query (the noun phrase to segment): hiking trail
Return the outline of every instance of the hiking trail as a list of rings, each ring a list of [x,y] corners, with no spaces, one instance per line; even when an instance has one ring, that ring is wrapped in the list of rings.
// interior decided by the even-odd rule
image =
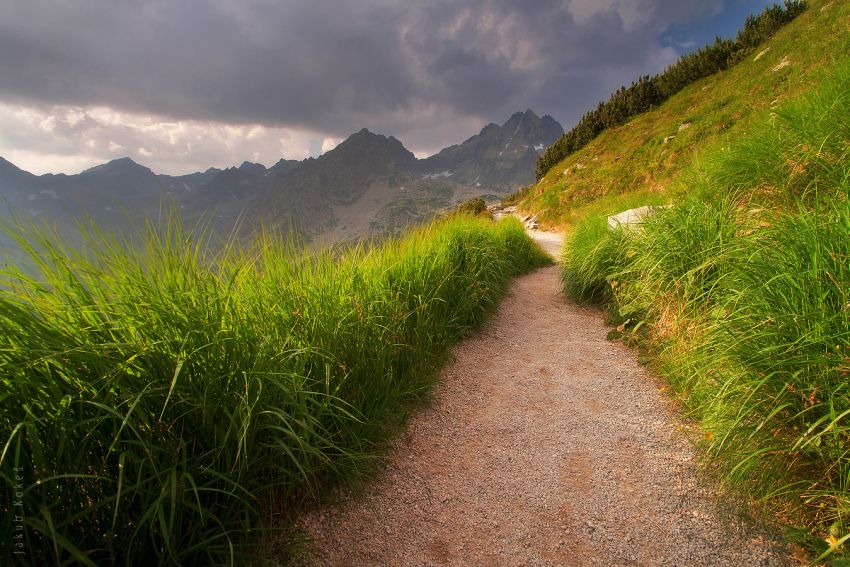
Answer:
[[[457,344],[452,361],[443,368],[432,402],[415,415],[388,457],[385,469],[360,492],[341,492],[339,504],[317,508],[304,515],[299,525],[314,544],[315,564],[335,566],[480,565],[538,566],[623,565],[785,565],[791,563],[782,543],[745,521],[729,507],[718,504],[715,486],[701,473],[696,451],[683,430],[688,428],[665,393],[665,384],[638,362],[638,352],[606,339],[608,329],[598,308],[577,305],[563,296],[556,265],[517,278],[495,314],[478,332]],[[552,254],[562,245],[560,234],[529,231]]]

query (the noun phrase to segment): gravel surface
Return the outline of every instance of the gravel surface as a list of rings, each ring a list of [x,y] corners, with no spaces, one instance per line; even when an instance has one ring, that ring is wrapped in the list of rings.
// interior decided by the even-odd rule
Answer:
[[[313,542],[314,564],[347,566],[468,565],[542,566],[547,565],[783,565],[791,563],[780,543],[721,508],[710,483],[701,476],[695,452],[659,380],[637,362],[636,352],[608,340],[599,310],[569,303],[561,296],[557,267],[548,267],[517,279],[495,316],[476,334],[455,347],[455,359],[445,367],[432,404],[416,415],[399,439],[384,471],[359,494],[340,493],[338,504],[309,511],[299,525]]]

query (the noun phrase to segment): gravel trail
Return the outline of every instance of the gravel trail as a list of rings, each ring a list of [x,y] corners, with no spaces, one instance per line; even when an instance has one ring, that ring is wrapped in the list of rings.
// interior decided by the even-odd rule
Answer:
[[[607,330],[597,309],[575,305],[561,295],[557,267],[548,267],[517,279],[494,317],[477,333],[456,346],[454,360],[444,368],[433,402],[414,417],[407,431],[397,441],[384,471],[359,494],[342,493],[338,504],[313,510],[302,518],[301,527],[314,544],[314,564],[334,566],[495,565],[518,566],[641,565],[716,566],[785,565],[791,563],[779,542],[719,507],[712,485],[701,476],[694,449],[682,431],[683,425],[662,389],[663,384],[638,362],[636,352],[605,339]]]

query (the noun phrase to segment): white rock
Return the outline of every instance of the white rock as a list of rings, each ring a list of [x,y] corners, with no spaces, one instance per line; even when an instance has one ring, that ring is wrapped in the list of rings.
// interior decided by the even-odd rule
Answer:
[[[753,60],[753,62],[755,62],[762,58],[763,56],[769,52],[771,48],[767,46],[767,48],[758,53]]]
[[[788,66],[792,63],[791,62],[787,55],[782,58],[782,59],[771,71],[776,72],[787,66]]]
[[[626,229],[635,228],[639,228],[647,217],[663,209],[669,208],[669,206],[646,206],[627,210],[607,218],[608,229],[614,231],[622,228]]]

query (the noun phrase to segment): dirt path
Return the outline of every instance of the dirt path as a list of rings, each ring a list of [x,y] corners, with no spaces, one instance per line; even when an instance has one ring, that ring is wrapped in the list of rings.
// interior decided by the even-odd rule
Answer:
[[[406,434],[399,439],[385,471],[359,495],[343,496],[341,504],[306,515],[301,525],[315,542],[316,564],[345,566],[480,565],[532,566],[537,565],[775,565],[789,562],[776,542],[719,510],[711,486],[700,477],[693,448],[686,440],[659,382],[640,364],[634,351],[608,340],[599,310],[574,305],[562,298],[556,266],[518,278],[495,316],[481,331],[455,348],[455,360],[445,368],[433,403],[414,418]]]

